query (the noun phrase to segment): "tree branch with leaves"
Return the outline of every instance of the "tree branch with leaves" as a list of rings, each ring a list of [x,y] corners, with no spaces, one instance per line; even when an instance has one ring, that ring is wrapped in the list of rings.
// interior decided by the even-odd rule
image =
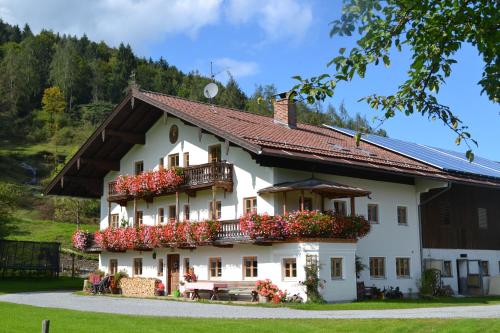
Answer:
[[[408,115],[418,113],[431,119],[438,119],[456,135],[455,143],[468,145],[466,156],[471,162],[474,157],[472,150],[477,144],[468,131],[467,127],[452,111],[449,107],[440,103],[437,96],[440,88],[452,72],[452,67],[457,61],[454,57],[464,43],[468,43],[476,47],[484,63],[482,78],[478,83],[488,98],[495,103],[500,102],[500,60],[500,6],[498,1],[478,0],[424,0],[420,1],[400,0],[345,0],[341,18],[332,22],[331,36],[351,36],[355,33],[359,34],[357,45],[347,52],[346,48],[340,48],[337,56],[326,65],[334,69],[333,73],[326,73],[312,78],[293,77],[300,82],[291,89],[295,94],[302,95],[311,104],[333,96],[338,82],[351,82],[355,77],[364,78],[368,66],[383,63],[386,67],[390,66],[391,53],[408,49],[411,53],[411,63],[408,69],[408,79],[400,84],[396,92],[388,96],[373,94],[362,98],[371,108],[383,110],[382,122],[393,117],[399,112]],[[360,132],[355,139],[360,141]]]

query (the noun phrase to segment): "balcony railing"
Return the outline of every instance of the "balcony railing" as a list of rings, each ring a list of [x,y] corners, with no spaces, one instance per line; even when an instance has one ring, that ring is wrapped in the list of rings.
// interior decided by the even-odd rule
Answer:
[[[176,190],[181,192],[207,188],[214,186],[222,187],[229,191],[232,191],[233,185],[233,164],[223,161],[190,166],[183,168],[183,181]],[[127,193],[121,193],[116,190],[116,181],[108,182],[108,201],[117,201],[130,199],[134,197]],[[172,190],[156,194],[153,196],[166,195],[176,192]]]
[[[224,221],[220,221],[221,225],[221,228],[216,237],[216,240],[242,240],[249,239],[248,235],[241,231],[240,223],[239,220],[228,220]]]

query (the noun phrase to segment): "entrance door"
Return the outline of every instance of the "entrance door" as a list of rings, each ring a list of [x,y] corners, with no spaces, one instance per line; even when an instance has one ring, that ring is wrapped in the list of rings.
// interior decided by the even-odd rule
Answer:
[[[467,284],[467,280],[469,272],[468,261],[467,259],[458,259],[456,260],[457,272],[458,293],[462,295],[466,295],[468,292]]]
[[[179,270],[180,264],[179,266],[180,259],[179,254],[168,254],[167,257],[167,294],[171,294],[176,290],[179,288]]]

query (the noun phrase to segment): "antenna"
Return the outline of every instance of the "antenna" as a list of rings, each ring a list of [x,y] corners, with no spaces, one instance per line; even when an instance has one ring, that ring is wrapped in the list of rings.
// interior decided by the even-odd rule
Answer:
[[[210,100],[212,111],[216,112],[213,103],[213,98],[217,95],[218,91],[218,86],[215,82],[214,77],[215,79],[215,75],[213,73],[213,64],[214,63],[210,62],[210,75],[211,79],[213,82],[208,83],[204,88],[203,93],[204,91],[204,96]]]

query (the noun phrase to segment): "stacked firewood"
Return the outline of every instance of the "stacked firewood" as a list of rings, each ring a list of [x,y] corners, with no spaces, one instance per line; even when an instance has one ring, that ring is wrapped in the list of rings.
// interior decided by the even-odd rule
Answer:
[[[125,277],[120,280],[120,285],[123,295],[128,296],[133,296],[146,297],[155,296],[155,287],[158,280],[154,278],[145,278],[137,277],[127,278]]]

